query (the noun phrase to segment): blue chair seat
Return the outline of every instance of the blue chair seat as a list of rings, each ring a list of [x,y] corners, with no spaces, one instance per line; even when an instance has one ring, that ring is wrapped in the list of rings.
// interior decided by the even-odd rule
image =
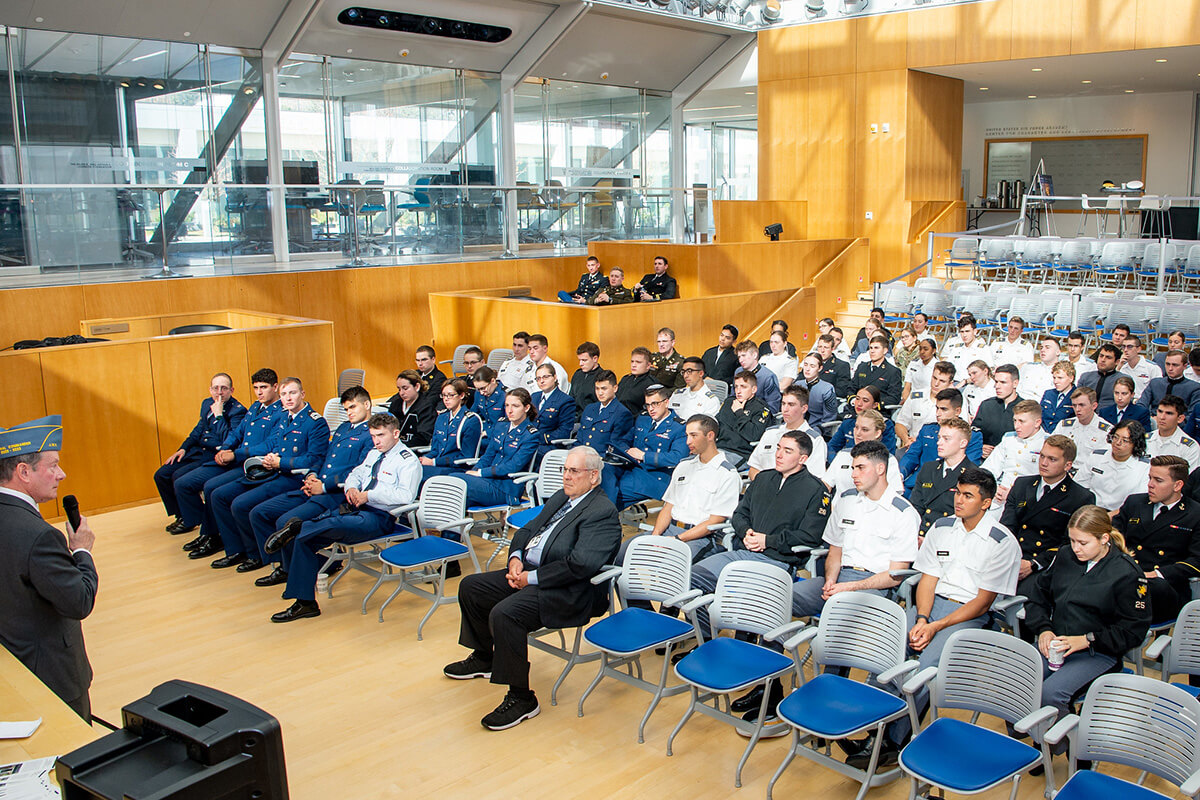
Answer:
[[[525,509],[510,515],[508,519],[508,523],[519,528],[523,527],[535,518],[541,511],[543,506],[539,505],[531,508]]]
[[[957,720],[943,717],[935,720],[908,744],[901,753],[900,762],[905,771],[931,783],[961,793],[979,792],[1034,764],[1041,756],[1037,749],[997,732]]]
[[[779,704],[778,713],[787,722],[821,737],[835,739],[845,737],[903,710],[906,705],[902,699],[878,688],[843,677],[825,673],[817,676],[795,690]]]
[[[770,677],[790,669],[793,665],[793,660],[780,653],[752,643],[730,638],[717,638],[704,643],[681,660],[675,667],[676,674],[687,682],[721,692],[730,692],[765,681]]]
[[[1071,331],[1065,328],[1056,328],[1048,331],[1049,335],[1055,338],[1067,339]]]
[[[1164,800],[1167,796],[1138,785],[1104,774],[1090,770],[1082,770],[1076,772],[1056,795],[1056,800],[1094,800],[1101,797],[1118,798],[1122,800]]]
[[[467,546],[461,543],[436,536],[428,535],[411,540],[398,543],[383,550],[380,555],[381,559],[393,566],[404,568],[410,568],[467,555]]]
[[[584,638],[596,647],[614,654],[627,655],[660,645],[691,632],[694,628],[687,622],[642,608],[627,608],[615,614],[601,619],[584,631]]]
[[[1176,686],[1195,697],[1200,698],[1200,686],[1194,686],[1184,683],[1173,683],[1170,685]]]

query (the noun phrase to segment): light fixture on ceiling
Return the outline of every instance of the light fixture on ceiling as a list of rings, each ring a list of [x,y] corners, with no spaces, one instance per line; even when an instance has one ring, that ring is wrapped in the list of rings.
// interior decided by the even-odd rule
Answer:
[[[761,24],[766,25],[770,25],[779,20],[781,15],[781,8],[779,0],[764,0],[764,3],[760,10],[759,15]]]
[[[159,82],[154,82],[153,87],[154,89],[161,90],[165,88],[163,84]]]
[[[1165,58],[1160,58],[1155,60],[1155,63],[1167,63],[1167,59]]]
[[[1085,80],[1087,79],[1083,80],[1082,79],[1081,84],[1089,85],[1093,82],[1090,80]]]
[[[860,13],[866,10],[870,4],[870,0],[842,0],[842,5],[841,9],[842,13],[847,15]]]
[[[131,63],[167,54],[167,50],[161,50],[139,56],[129,59],[127,63]]]
[[[1037,67],[1033,67],[1035,68],[1031,68],[1031,72],[1033,72],[1038,73],[1043,71],[1043,68]]]
[[[127,81],[121,81],[120,84],[123,88],[129,88],[131,84]]]
[[[820,17],[826,15],[825,0],[806,0],[805,5],[805,13],[811,18]]]
[[[1132,89],[1127,89],[1123,91],[1125,92],[1123,93],[1133,93],[1136,91]]]
[[[990,87],[985,86],[981,86],[980,88],[979,86],[979,91],[989,91]]]

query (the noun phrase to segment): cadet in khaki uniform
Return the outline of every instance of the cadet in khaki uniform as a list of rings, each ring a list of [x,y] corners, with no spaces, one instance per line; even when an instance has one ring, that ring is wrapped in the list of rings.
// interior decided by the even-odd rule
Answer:
[[[590,305],[616,305],[635,302],[634,294],[629,288],[623,285],[624,273],[620,267],[613,267],[610,271],[607,285],[603,286],[585,301]]]
[[[681,388],[684,384],[680,371],[685,358],[674,349],[676,335],[672,329],[664,327],[658,330],[656,337],[657,351],[652,358],[651,364],[655,377],[656,382],[668,388]]]

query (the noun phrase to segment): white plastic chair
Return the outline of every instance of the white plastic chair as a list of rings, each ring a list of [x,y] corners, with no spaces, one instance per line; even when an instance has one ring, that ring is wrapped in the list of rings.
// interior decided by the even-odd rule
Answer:
[[[478,345],[468,344],[461,344],[455,347],[455,348],[451,359],[440,361],[439,364],[451,364],[451,376],[461,376],[466,375],[465,359],[465,355],[468,350],[473,347],[478,347]]]

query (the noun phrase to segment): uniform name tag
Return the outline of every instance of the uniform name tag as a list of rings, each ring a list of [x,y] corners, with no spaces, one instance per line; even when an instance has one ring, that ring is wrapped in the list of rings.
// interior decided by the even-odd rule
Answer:
[[[854,524],[854,520],[852,519],[845,519],[841,520],[841,525],[852,525]]]

